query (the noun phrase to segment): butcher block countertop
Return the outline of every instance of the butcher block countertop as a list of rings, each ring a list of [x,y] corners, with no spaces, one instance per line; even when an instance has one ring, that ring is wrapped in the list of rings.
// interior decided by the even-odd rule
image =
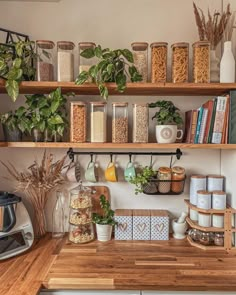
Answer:
[[[190,246],[186,240],[180,241],[172,239],[168,241],[112,241],[104,243],[96,241],[81,245],[75,245],[68,242],[66,237],[62,240],[50,239],[49,235],[37,242],[32,250],[27,253],[0,263],[0,295],[37,295],[40,289],[75,289],[120,290],[124,289],[137,290],[196,290],[236,291],[236,252],[229,254],[219,251],[206,251]]]

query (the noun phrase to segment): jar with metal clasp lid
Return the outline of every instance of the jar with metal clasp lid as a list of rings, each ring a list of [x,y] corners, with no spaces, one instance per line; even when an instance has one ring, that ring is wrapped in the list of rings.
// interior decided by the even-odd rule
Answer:
[[[171,187],[171,191],[175,193],[181,193],[183,191],[184,187],[185,173],[185,169],[179,166],[176,166],[172,168],[172,178]]]
[[[171,188],[171,168],[165,167],[160,167],[158,170],[158,188],[159,192],[165,194],[165,193],[169,193]]]

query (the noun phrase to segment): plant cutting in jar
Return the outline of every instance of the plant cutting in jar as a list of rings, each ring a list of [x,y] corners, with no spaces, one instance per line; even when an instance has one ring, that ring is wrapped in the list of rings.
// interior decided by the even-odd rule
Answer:
[[[19,94],[19,83],[22,81],[29,81],[35,79],[36,70],[33,66],[33,62],[36,57],[34,50],[34,42],[30,41],[24,42],[26,41],[18,41],[18,42],[6,44],[0,44],[0,78],[6,80],[5,86],[8,94],[14,102],[16,100]]]
[[[108,48],[102,49],[99,44],[96,48],[88,48],[82,51],[80,55],[85,58],[89,59],[95,57],[99,58],[99,62],[91,67],[88,71],[82,71],[76,79],[75,83],[79,85],[84,84],[86,81],[91,80],[97,84],[100,94],[104,99],[108,99],[108,90],[105,82],[115,82],[117,86],[117,92],[124,92],[126,87],[127,77],[130,77],[131,82],[137,82],[142,81],[142,74],[141,76],[134,65],[133,66],[134,61],[132,52],[127,49],[122,49],[112,50]]]
[[[156,138],[158,143],[174,143],[177,139],[181,139],[183,135],[183,131],[177,129],[177,125],[183,124],[183,120],[180,114],[180,110],[170,101],[161,100],[154,103],[149,103],[149,108],[154,108],[158,107],[159,109],[154,115],[152,118],[153,119],[155,118],[157,122],[156,131]],[[180,137],[177,137],[177,132],[181,133]]]

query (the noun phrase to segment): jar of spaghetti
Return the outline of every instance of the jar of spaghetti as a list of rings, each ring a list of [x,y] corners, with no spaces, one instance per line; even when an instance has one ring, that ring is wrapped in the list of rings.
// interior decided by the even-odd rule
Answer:
[[[176,43],[172,45],[172,82],[175,83],[179,83],[188,82],[189,66],[189,45],[190,44],[182,42],[184,43]]]
[[[158,171],[158,188],[159,192],[165,194],[170,192],[171,186],[171,169],[167,167],[160,167]]]
[[[70,142],[86,142],[87,118],[87,107],[85,103],[76,101],[75,102],[71,102],[70,109]]]
[[[131,44],[134,62],[135,67],[136,67],[138,72],[142,75],[142,82],[147,82],[148,78],[148,43],[144,42],[135,42]]]
[[[210,83],[210,42],[204,41],[198,41],[193,44],[193,81],[196,83]]]
[[[157,83],[166,82],[167,80],[167,59],[168,43],[164,42],[155,42],[150,45],[151,49],[151,82],[153,83]]]
[[[177,166],[176,166],[172,168],[172,174],[171,191],[175,193],[180,193],[182,192],[184,188],[185,170],[184,168]]]
[[[36,41],[37,61],[37,81],[53,81],[54,79],[54,70],[53,55],[53,51],[55,46],[54,42],[47,40],[38,40]]]

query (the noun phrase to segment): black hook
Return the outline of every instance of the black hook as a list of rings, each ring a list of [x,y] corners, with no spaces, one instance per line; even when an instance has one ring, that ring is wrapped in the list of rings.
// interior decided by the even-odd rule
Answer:
[[[173,155],[171,155],[170,166],[171,169],[172,167]]]
[[[91,160],[89,161],[93,162],[93,153],[90,153]]]
[[[110,162],[113,162],[113,153],[110,153]]]
[[[151,153],[150,166],[151,168],[153,165],[153,154]]]
[[[131,164],[132,154],[132,153],[129,153],[129,161]]]
[[[182,155],[182,153],[180,149],[178,148],[176,151],[176,157],[179,161]]]
[[[72,148],[68,148],[70,149],[68,150],[67,154],[73,163],[74,161],[74,153]]]

